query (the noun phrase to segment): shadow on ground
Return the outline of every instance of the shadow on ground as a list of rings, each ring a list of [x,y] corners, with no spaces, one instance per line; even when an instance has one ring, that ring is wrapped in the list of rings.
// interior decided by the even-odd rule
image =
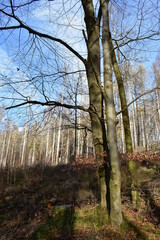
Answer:
[[[7,172],[1,169],[0,176],[0,238],[9,240],[14,239],[37,239],[54,239],[52,238],[44,238],[44,235],[48,232],[52,233],[53,238],[55,232],[56,239],[71,239],[74,223],[74,216],[73,212],[75,207],[80,208],[85,205],[96,204],[99,202],[98,180],[95,167],[94,165],[87,165],[83,166],[79,163],[74,166],[70,165],[60,165],[56,167],[46,167],[43,172],[40,165],[33,168],[29,168],[25,172],[21,169],[17,170],[15,183],[8,186],[6,186],[7,176]],[[47,207],[48,201],[53,197],[57,198],[57,208],[54,209],[53,214]],[[71,206],[70,208],[62,207],[63,206]]]
[[[125,226],[121,230],[113,228],[109,225],[102,223],[99,217],[99,204],[100,200],[98,178],[95,163],[86,164],[80,163],[65,165],[60,165],[56,167],[45,167],[43,170],[40,165],[33,168],[30,168],[25,171],[18,169],[15,176],[14,180],[11,178],[9,182],[10,184],[6,186],[7,178],[7,172],[3,170],[0,170],[0,239],[11,240],[15,239],[20,240],[26,239],[31,240],[52,240],[57,239],[61,240],[78,239],[93,240],[98,239],[102,240],[123,239],[121,240],[152,239],[155,237],[160,236],[160,230],[155,228],[153,231],[157,234],[147,238],[143,231],[141,231],[142,226],[134,222],[134,216],[132,221],[125,219]],[[123,202],[126,207],[128,203],[127,171],[124,165],[122,179],[123,193],[125,198]],[[47,205],[49,200],[56,197],[58,203],[52,208],[48,209]],[[155,206],[151,196],[146,192],[150,199],[150,203],[152,204],[152,209],[156,209],[155,212],[160,211]],[[149,229],[150,231],[153,226],[153,223]]]

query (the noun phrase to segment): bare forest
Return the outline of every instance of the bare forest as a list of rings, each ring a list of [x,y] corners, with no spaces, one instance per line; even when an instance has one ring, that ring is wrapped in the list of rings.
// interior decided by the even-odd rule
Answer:
[[[0,180],[0,240],[24,239],[33,240],[105,239],[129,239],[160,239],[160,46],[160,4],[158,0],[32,0],[0,0]]]

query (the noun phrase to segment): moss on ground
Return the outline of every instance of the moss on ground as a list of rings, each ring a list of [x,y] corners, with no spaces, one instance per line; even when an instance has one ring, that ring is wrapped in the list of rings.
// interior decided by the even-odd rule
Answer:
[[[24,239],[29,240],[52,240],[56,239],[63,240],[71,239],[100,240],[111,240],[119,239],[126,240],[146,239],[160,239],[160,229],[149,216],[154,212],[149,213],[143,196],[141,195],[143,201],[139,201],[141,206],[139,211],[134,210],[130,202],[129,175],[128,168],[123,165],[122,172],[123,204],[124,214],[126,218],[122,225],[121,229],[113,228],[108,222],[105,211],[100,208],[99,201],[99,193],[97,173],[95,167],[87,165],[78,165],[74,166],[61,166],[54,168],[46,168],[43,174],[38,168],[33,168],[27,172],[27,182],[25,176],[21,173],[17,173],[17,183],[11,186],[2,186],[4,182],[0,182],[0,191],[1,195],[0,204],[0,238],[8,240],[20,240]],[[147,180],[147,182],[154,177],[153,181],[158,181],[159,176],[155,174],[155,169],[149,169],[141,165],[136,172],[135,178],[139,181],[138,189],[142,188],[142,183]],[[58,199],[57,205],[69,204],[73,204],[74,208],[68,209],[61,207],[56,207],[49,212],[47,208],[47,201],[54,197]],[[157,189],[157,197],[159,193]]]
[[[37,228],[29,239],[30,240],[42,240],[61,239],[71,239],[73,230],[73,222],[74,224],[73,217],[74,217],[73,212],[73,208],[69,206],[70,207],[64,206],[57,206],[52,210],[52,214],[51,214],[46,222],[47,223],[45,223],[41,225]]]

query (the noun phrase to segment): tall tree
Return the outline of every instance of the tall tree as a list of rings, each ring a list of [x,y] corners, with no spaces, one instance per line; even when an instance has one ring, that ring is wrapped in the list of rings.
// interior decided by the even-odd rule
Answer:
[[[106,195],[107,193],[105,165],[106,161],[105,156],[105,152],[107,151],[106,146],[105,132],[103,131],[104,127],[103,116],[103,100],[101,88],[100,59],[100,44],[99,46],[100,29],[101,11],[99,11],[99,14],[96,20],[93,2],[89,0],[82,0],[82,3],[85,15],[85,21],[87,33],[87,38],[84,33],[84,35],[86,42],[88,51],[88,55],[87,60],[85,64],[88,83],[89,88],[90,108],[90,112],[91,124],[92,130],[93,142],[95,149],[96,157],[98,165],[98,169],[100,181],[101,189],[101,205],[102,209],[106,209],[107,207]]]
[[[42,98],[32,99],[28,98],[20,87],[17,91],[17,86],[21,82],[8,80],[5,86],[10,87],[14,90],[15,96],[12,103],[13,105],[9,108],[21,107],[27,104],[38,104],[42,106],[53,106],[62,107],[82,110],[89,113],[91,122],[92,133],[101,188],[101,198],[102,216],[104,216],[104,211],[110,213],[112,224],[120,225],[122,221],[121,202],[121,195],[120,197],[121,185],[120,167],[116,137],[116,118],[113,94],[112,71],[112,64],[116,67],[111,53],[114,53],[113,48],[110,44],[111,40],[109,25],[109,0],[98,0],[100,1],[87,0],[75,1],[84,12],[84,16],[85,30],[83,30],[83,35],[87,48],[87,59],[72,47],[67,42],[57,35],[50,34],[45,30],[44,32],[39,30],[39,25],[30,27],[29,11],[26,16],[22,9],[27,9],[27,11],[40,1],[26,1],[26,4],[22,1],[14,1],[10,0],[7,4],[3,1],[0,5],[1,23],[0,30],[6,30],[11,33],[14,29],[16,34],[26,34],[21,38],[23,45],[23,50],[25,51],[24,45],[27,33],[30,35],[26,45],[26,55],[29,59],[25,62],[25,58],[20,63],[27,72],[28,70],[31,77],[27,77],[24,81],[28,88],[32,85],[37,93],[41,94]],[[61,62],[71,61],[72,71],[76,62],[71,60],[70,56],[66,58],[64,49],[68,52],[76,57],[82,63],[86,73],[89,91],[89,109],[82,106],[61,102],[55,100],[56,90],[59,91],[59,86],[53,83],[64,78],[60,68]],[[117,40],[121,46],[132,44],[135,40],[139,41],[147,37],[148,32],[141,32],[139,27],[136,38],[129,39],[132,29]],[[54,0],[52,7],[58,12],[59,0],[57,6]],[[151,31],[150,38],[156,36],[157,32]],[[67,5],[69,1],[62,1],[63,7]],[[18,47],[22,44],[17,37]],[[103,58],[103,65],[101,69],[101,58]],[[131,151],[131,143],[128,148],[128,152]],[[105,124],[104,109],[106,113],[106,122]],[[119,83],[121,88],[122,82],[120,78]],[[59,46],[64,47],[62,52]],[[57,163],[59,153],[57,150]],[[104,51],[102,56],[101,46]],[[102,77],[102,72],[104,75],[104,81]],[[106,124],[107,126],[107,137],[106,134]],[[8,37],[5,41],[9,41]],[[52,57],[54,54],[54,62]],[[14,38],[14,43],[17,41]],[[32,40],[31,35],[34,36]],[[122,90],[119,92],[123,94]],[[55,73],[56,69],[58,73]],[[54,94],[50,93],[54,91]]]
[[[112,63],[110,47],[110,41],[109,18],[109,0],[101,0],[102,14],[103,18],[102,19],[103,23],[102,24],[102,38],[103,56],[104,78],[104,92],[105,100],[106,114],[107,130],[107,134],[110,153],[111,174],[110,183],[111,210],[111,221],[112,223],[120,225],[122,222],[121,198],[121,177],[120,164],[117,144],[116,137],[116,116],[114,102],[113,93],[112,70]]]
[[[123,124],[125,136],[125,140],[126,150],[127,153],[131,153],[133,152],[132,143],[131,133],[130,126],[129,114],[128,112],[126,96],[125,91],[122,74],[121,73],[120,68],[117,61],[115,52],[113,42],[110,31],[109,32],[109,39],[111,55],[112,63],[113,67],[117,82],[119,93],[120,100],[121,104],[122,114]],[[117,46],[118,48],[118,43]]]

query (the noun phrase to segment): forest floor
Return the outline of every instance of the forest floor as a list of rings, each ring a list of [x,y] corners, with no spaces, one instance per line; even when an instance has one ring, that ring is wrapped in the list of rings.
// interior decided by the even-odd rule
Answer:
[[[93,159],[84,160],[78,160],[72,164],[68,165],[60,165],[56,167],[46,167],[43,172],[40,166],[30,168],[26,171],[21,170],[17,170],[13,184],[13,173],[8,174],[7,170],[1,170],[0,175],[0,240],[21,240],[25,239],[32,240],[55,240],[53,239],[65,240],[69,239],[110,240],[125,239],[123,240],[145,239],[156,240],[160,239],[160,156],[142,160],[137,157],[138,167],[136,172],[137,186],[139,194],[139,203],[138,210],[133,208],[131,203],[130,184],[130,179],[127,165],[127,160],[123,156],[122,165],[122,201],[124,221],[120,229],[112,227],[110,224],[102,222],[99,216],[99,205],[100,199],[98,185],[98,179],[96,171],[96,165]]]

